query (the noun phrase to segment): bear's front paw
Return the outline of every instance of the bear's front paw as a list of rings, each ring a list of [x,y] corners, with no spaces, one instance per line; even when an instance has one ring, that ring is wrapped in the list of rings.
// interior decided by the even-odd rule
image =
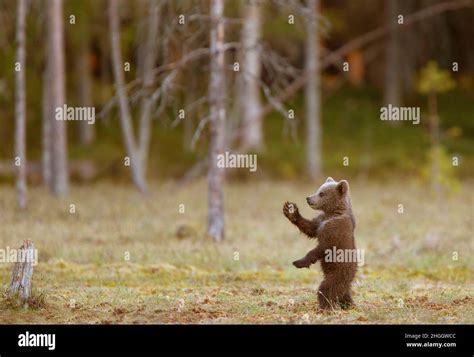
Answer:
[[[283,212],[286,217],[292,222],[296,222],[299,216],[299,212],[297,207],[296,204],[290,202],[286,202],[283,207]]]
[[[310,263],[304,259],[299,259],[301,260],[297,260],[292,263],[295,267],[300,268],[308,268],[310,267]]]

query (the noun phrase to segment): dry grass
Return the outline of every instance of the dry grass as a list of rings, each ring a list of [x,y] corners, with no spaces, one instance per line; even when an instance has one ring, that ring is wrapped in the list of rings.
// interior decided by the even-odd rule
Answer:
[[[0,248],[18,247],[24,239],[32,239],[40,253],[33,280],[38,303],[28,308],[17,308],[0,300],[0,323],[474,323],[473,199],[473,183],[464,183],[460,192],[444,196],[438,209],[426,189],[414,183],[399,182],[372,184],[354,181],[351,185],[357,223],[356,236],[357,246],[365,250],[365,265],[359,269],[354,289],[357,306],[354,310],[323,313],[317,311],[316,290],[322,276],[318,265],[309,270],[296,270],[290,262],[303,256],[314,244],[298,233],[281,214],[282,203],[288,199],[296,202],[305,217],[315,214],[304,203],[304,198],[315,189],[305,183],[267,182],[228,183],[226,194],[226,213],[227,235],[225,242],[215,245],[205,235],[206,213],[206,184],[199,182],[183,188],[171,183],[156,183],[145,199],[129,187],[102,183],[84,187],[75,187],[66,199],[56,200],[39,188],[30,189],[28,212],[19,212],[15,209],[13,189],[9,187],[0,187]],[[11,268],[11,264],[0,264],[0,284],[6,289]],[[176,232],[181,224],[189,225],[189,238],[177,239]],[[397,213],[398,204],[404,204],[404,214]],[[69,214],[70,204],[75,204],[76,214]],[[179,204],[185,204],[185,213],[179,213]],[[453,252],[458,252],[459,260],[453,260]],[[125,260],[128,251],[131,260]]]

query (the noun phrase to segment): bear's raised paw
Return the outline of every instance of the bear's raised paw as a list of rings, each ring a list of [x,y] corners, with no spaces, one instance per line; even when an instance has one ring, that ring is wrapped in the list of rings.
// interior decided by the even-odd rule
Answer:
[[[295,222],[298,218],[299,214],[298,207],[293,203],[286,201],[283,207],[283,212],[286,217],[292,222]]]

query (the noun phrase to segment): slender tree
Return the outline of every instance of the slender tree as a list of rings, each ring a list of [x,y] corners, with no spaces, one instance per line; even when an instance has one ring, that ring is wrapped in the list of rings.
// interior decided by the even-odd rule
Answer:
[[[145,178],[152,127],[151,122],[152,117],[151,116],[153,104],[153,100],[150,92],[153,85],[153,75],[152,73],[157,57],[158,48],[157,43],[160,15],[161,3],[159,3],[155,0],[149,0],[148,10],[149,14],[148,21],[148,29],[143,54],[143,71],[142,75],[143,81],[143,87],[146,93],[143,97],[141,105],[141,111],[139,133],[139,148],[142,172]]]
[[[51,102],[52,114],[58,108],[62,108],[65,103],[65,71],[64,48],[63,9],[63,0],[51,0],[47,2],[48,10],[49,27],[48,32],[49,51],[48,56],[48,72],[50,76],[51,96]],[[50,115],[51,125],[51,165],[52,173],[51,177],[53,193],[58,196],[63,195],[68,191],[67,147],[66,144],[67,141],[65,120],[55,120],[55,115]]]
[[[89,47],[90,37],[89,24],[86,23],[87,15],[86,4],[80,4],[78,11],[80,12],[81,18],[77,25],[78,36],[77,41],[78,54],[76,62],[77,69],[78,91],[79,105],[85,107],[90,107],[93,105],[92,100],[92,84]],[[92,144],[95,138],[95,129],[94,125],[90,125],[87,121],[80,121],[78,129],[78,137],[81,145],[88,146]]]
[[[418,23],[411,26],[405,26],[398,36],[400,36],[399,40],[402,45],[403,43],[403,55],[400,66],[400,88],[401,98],[406,97],[411,97],[416,89],[415,85],[417,65],[417,61],[420,51],[418,44],[421,38]],[[416,12],[417,3],[409,1],[398,4],[402,13],[405,14],[410,14]]]
[[[47,41],[47,47],[45,64],[43,72],[42,95],[42,176],[44,184],[52,190],[52,162],[51,154],[52,148],[51,131],[53,111],[51,105],[51,92],[49,68],[50,67],[49,52],[49,41]]]
[[[125,80],[123,72],[123,64],[120,45],[119,22],[117,0],[109,0],[109,18],[110,34],[112,53],[113,70],[120,111],[120,120],[126,151],[130,160],[130,165],[132,173],[133,182],[139,191],[144,192],[147,190],[145,179],[143,175],[142,162],[140,158],[140,154],[135,141],[132,124],[129,104],[125,88]]]
[[[397,0],[388,0],[385,4],[386,8],[385,10],[386,20],[389,29],[388,38],[386,45],[385,71],[384,94],[384,101],[386,105],[390,104],[393,106],[399,106],[401,98],[401,91],[399,77],[400,79],[400,66],[399,64],[401,59],[400,52],[400,34],[397,28],[397,23],[399,12],[398,4]]]
[[[319,0],[307,0],[307,8],[308,14],[306,22],[306,42],[305,65],[305,71],[307,79],[305,89],[305,110],[306,132],[306,168],[307,174],[310,178],[314,178],[321,173],[321,158],[322,154],[321,135],[321,102],[320,79],[320,50],[318,38],[318,22]]]
[[[261,35],[261,7],[257,0],[250,0],[245,3],[245,12],[244,23],[241,36],[243,47],[242,55],[243,59],[243,84],[241,101],[243,116],[243,147],[247,149],[258,149],[262,147],[263,143],[262,120],[262,108],[259,83],[261,72],[261,58],[259,42]]]
[[[209,166],[208,175],[208,234],[216,241],[224,240],[224,194],[223,190],[224,180],[224,173],[223,168],[218,167],[218,155],[223,153],[225,146],[225,68],[224,43],[223,0],[212,0],[211,3],[210,57],[210,79],[209,88],[210,118]]]
[[[421,70],[418,82],[418,91],[422,94],[427,95],[429,132],[430,132],[431,144],[430,156],[431,162],[431,179],[432,189],[438,196],[441,191],[442,175],[442,158],[443,150],[440,139],[441,137],[440,120],[438,112],[438,94],[452,90],[455,86],[455,82],[448,70],[442,70],[435,61],[431,61]]]
[[[17,4],[16,42],[15,95],[16,100],[15,107],[15,153],[16,179],[17,201],[18,205],[21,209],[25,209],[27,202],[26,172],[27,168],[26,155],[26,112],[25,73],[26,69],[25,64],[26,51],[25,50],[26,0],[19,0]]]

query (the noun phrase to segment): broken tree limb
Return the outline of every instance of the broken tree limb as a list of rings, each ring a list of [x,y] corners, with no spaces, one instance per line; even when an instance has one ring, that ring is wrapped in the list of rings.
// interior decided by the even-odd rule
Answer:
[[[35,255],[34,252],[34,245],[30,240],[25,240],[22,246],[17,250],[17,259],[14,265],[11,277],[11,281],[7,291],[8,298],[14,299],[18,299],[21,304],[27,303],[31,296],[31,291],[34,260]]]

